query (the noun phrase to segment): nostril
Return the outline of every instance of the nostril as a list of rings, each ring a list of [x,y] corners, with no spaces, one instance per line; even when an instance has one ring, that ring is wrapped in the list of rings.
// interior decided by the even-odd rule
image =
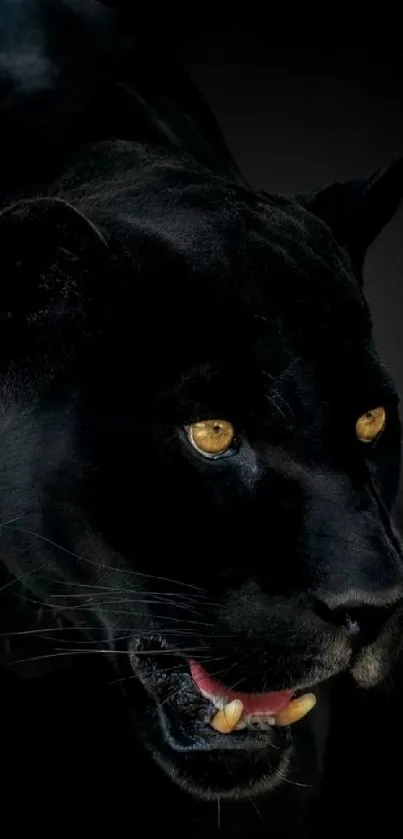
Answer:
[[[356,620],[359,628],[359,632],[360,642],[365,645],[374,642],[380,634],[386,623],[395,612],[397,607],[395,606],[387,606],[377,607],[371,606],[354,608],[350,610],[351,617]]]
[[[359,610],[347,610],[341,607],[331,608],[321,600],[315,598],[313,605],[313,610],[318,617],[334,626],[344,629],[351,634],[357,634],[360,630],[360,625],[357,619],[357,616],[353,616],[352,612]]]
[[[373,642],[378,636],[387,620],[394,613],[396,606],[381,607],[367,606],[353,606],[348,608],[344,608],[339,606],[333,609],[321,600],[316,597],[312,605],[313,610],[318,617],[336,627],[343,629],[352,636],[359,635],[361,644],[367,644]]]
[[[361,627],[357,620],[350,616],[350,614],[346,612],[346,620],[345,627],[347,631],[348,631],[350,635],[354,635],[358,634],[361,630]]]

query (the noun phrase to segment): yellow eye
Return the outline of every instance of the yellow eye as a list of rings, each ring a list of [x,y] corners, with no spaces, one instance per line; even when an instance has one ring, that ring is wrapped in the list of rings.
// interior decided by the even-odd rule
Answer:
[[[186,430],[189,440],[193,446],[200,454],[211,457],[221,455],[229,450],[235,439],[235,431],[233,426],[230,422],[219,419],[214,419],[194,423],[186,428]]]
[[[380,406],[369,411],[358,418],[355,428],[358,440],[364,443],[372,442],[381,434],[385,427],[386,423],[386,412],[384,408]]]

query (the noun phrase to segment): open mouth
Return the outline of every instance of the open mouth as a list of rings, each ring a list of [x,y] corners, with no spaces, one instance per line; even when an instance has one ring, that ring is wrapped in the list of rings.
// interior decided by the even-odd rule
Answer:
[[[227,687],[212,674],[207,671],[207,665],[178,653],[160,637],[146,640],[136,640],[130,648],[130,658],[132,667],[146,691],[155,701],[164,735],[168,744],[177,751],[187,751],[219,749],[260,748],[267,747],[267,736],[273,737],[275,732],[295,724],[309,713],[317,702],[314,693],[298,695],[298,691],[289,689],[251,693],[236,691]]]
[[[207,700],[211,702],[216,710],[210,721],[210,725],[217,731],[223,734],[229,734],[236,730],[240,730],[255,726],[259,727],[274,726],[282,727],[293,724],[306,716],[316,703],[316,698],[314,694],[308,693],[297,698],[292,690],[285,690],[274,692],[254,693],[238,692],[228,689],[217,680],[208,674],[202,665],[190,659],[189,668],[195,687]]]
[[[165,638],[156,636],[146,639],[131,639],[128,651],[132,677],[123,682],[133,711],[133,719],[140,737],[153,759],[174,782],[186,791],[203,800],[240,799],[262,794],[276,787],[292,769],[292,754],[300,749],[298,741],[307,735],[303,719],[315,705],[315,695],[286,687],[280,690],[260,692],[242,692],[225,685],[221,678],[230,672],[217,668],[223,664],[212,657],[208,660],[193,648],[188,656],[168,644]],[[121,656],[121,665],[129,660]]]

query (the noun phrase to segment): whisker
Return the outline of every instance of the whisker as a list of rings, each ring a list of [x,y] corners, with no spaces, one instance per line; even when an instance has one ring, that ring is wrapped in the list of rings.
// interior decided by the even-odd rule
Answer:
[[[235,691],[236,687],[243,683],[243,678],[239,678],[234,684],[233,682],[228,690]]]
[[[32,575],[47,566],[42,563],[41,565],[35,568],[25,572],[18,577],[14,577],[4,585],[0,587],[0,594],[12,586],[23,581],[26,578]]]
[[[314,784],[306,784],[292,780],[288,778],[283,774],[279,771],[277,772],[279,779],[280,777],[283,782],[290,784],[289,785],[295,786],[301,788],[312,789],[316,788]]]
[[[63,632],[67,633],[76,632],[99,632],[104,633],[106,629],[102,626],[97,626],[82,624],[70,625],[43,627],[44,628],[37,627],[25,630],[12,630],[0,632],[0,638],[10,638],[24,636],[45,636],[49,633]],[[185,629],[187,628],[173,629],[164,627],[159,634],[175,639],[175,637],[200,638],[200,634],[194,629]],[[134,639],[139,638],[155,637],[156,634],[155,629],[136,631],[131,627],[119,627],[119,631],[129,633],[125,637]],[[215,635],[215,638],[231,638],[230,634],[226,635]],[[216,656],[215,660],[223,660],[225,656]],[[89,643],[85,641],[74,641],[74,643]],[[99,641],[91,641],[91,643],[99,643]],[[224,672],[221,669],[217,674]],[[171,651],[175,653],[175,647]],[[216,673],[211,674],[216,676]]]
[[[212,676],[217,676],[221,675],[224,677],[226,676],[228,672],[230,672],[233,668],[239,664],[239,661],[235,661],[229,666],[221,669],[210,674]],[[224,659],[224,656],[220,657]]]
[[[20,527],[16,529],[22,533],[37,538],[58,549],[80,562],[86,562],[99,568],[102,564],[87,557],[81,556],[57,543],[53,540],[39,533],[34,532]],[[143,572],[138,572],[131,569],[124,569],[112,566],[108,566],[108,570],[116,571],[137,577],[148,578],[171,583],[193,589],[199,592],[202,591],[201,587],[188,583],[167,577],[150,574]]]
[[[69,650],[61,650],[57,652],[46,654],[14,660],[8,662],[3,666],[12,666],[20,664],[25,664],[36,661],[42,660],[46,660],[60,657],[64,656],[75,655],[81,655],[87,653],[91,653],[93,654],[97,652],[99,653],[108,654],[112,657],[112,650]]]
[[[118,678],[108,682],[108,686],[113,686],[119,684],[121,684],[127,681],[138,678],[135,673],[133,673],[126,676]]]
[[[166,698],[159,702],[160,707],[166,703],[176,695],[179,693],[180,689],[180,687],[176,687]]]
[[[100,631],[104,631],[104,627],[95,627],[78,625],[69,627],[63,626],[42,628],[38,628],[27,630],[10,631],[0,632],[0,637],[7,637],[9,638],[21,636],[28,636],[30,635],[35,636],[50,632],[64,631],[62,632],[79,631],[92,630],[96,629]]]
[[[69,612],[87,612],[89,609],[82,605],[75,604],[70,606],[65,605],[57,606],[44,600],[39,600],[27,595],[19,595],[14,592],[13,594],[19,599],[41,607],[46,614],[46,612],[42,607],[46,607],[48,613],[54,615],[57,609],[61,613],[66,614]],[[173,622],[181,624],[185,623],[197,626],[206,626],[211,628],[215,628],[216,624],[186,618],[186,620],[165,615],[153,614],[152,616],[154,619]],[[133,610],[118,610],[108,609],[103,611],[108,615],[128,615],[133,616],[139,614]],[[145,603],[146,605],[148,601],[136,601]],[[97,604],[93,603],[88,605],[94,606]],[[153,600],[149,605],[153,605]]]
[[[222,668],[221,670],[216,672],[210,675],[216,676],[221,675],[223,679],[233,668],[237,666],[247,658],[251,655],[251,651],[247,651],[246,653],[236,660],[230,665],[226,668]],[[236,686],[244,680],[240,679],[236,682]]]
[[[198,616],[203,616],[203,613],[182,604],[173,603],[168,600],[153,600],[145,599],[139,598],[110,599],[104,600],[90,598],[84,601],[80,599],[80,602],[75,604],[69,604],[64,607],[62,602],[59,606],[60,609],[73,610],[95,607],[99,609],[103,609],[107,606],[114,606],[125,605],[130,606],[131,602],[137,605],[149,605],[166,606],[179,611],[183,611]],[[113,613],[110,608],[108,613]]]
[[[70,655],[74,656],[87,655],[106,655],[112,658],[118,655],[128,656],[127,651],[123,651],[110,649],[74,649],[69,648],[65,649],[61,649],[53,653],[40,655],[6,662],[4,666],[13,666],[19,664],[24,664],[40,660],[45,660]],[[145,651],[137,650],[135,655],[160,655],[164,653],[172,655],[171,651],[165,650],[161,649],[149,650]],[[194,652],[194,647],[188,649],[184,648],[178,650],[178,653]]]
[[[150,650],[136,650],[134,655],[161,655],[159,654],[174,656],[177,654],[190,653],[194,653],[196,649],[199,653],[200,650],[210,650],[210,647],[206,645],[201,646],[184,648],[179,648],[172,650],[161,648]],[[119,653],[121,651],[115,651]]]
[[[51,641],[56,643],[60,643],[64,639],[62,638],[53,636],[53,633],[57,631],[59,627],[55,627],[54,629],[45,630],[40,639],[47,641]],[[86,638],[82,640],[68,638],[68,643],[77,645],[77,649],[81,645],[96,645],[100,643],[100,639],[92,639]],[[118,636],[114,640],[116,643],[131,639],[132,634]],[[32,633],[31,637],[36,637],[36,633]],[[66,631],[64,627],[62,629]]]
[[[169,674],[181,670],[185,670],[185,672],[189,672],[186,660],[182,659],[179,663],[171,666],[173,667],[168,667],[164,666],[164,672]],[[126,676],[115,679],[107,684],[113,685],[118,683],[122,683],[128,681],[139,678],[135,672]],[[207,663],[211,661],[214,661],[219,658],[214,656],[207,659],[202,659],[201,663]]]
[[[135,603],[141,605],[165,605],[173,607],[180,610],[189,611],[189,607],[182,604],[173,603],[173,601],[161,599],[147,599],[139,597],[133,598],[108,599],[103,601],[98,599],[86,596],[86,601],[79,598],[80,602],[77,604],[67,605],[65,608],[62,603],[60,608],[67,609],[75,609],[77,605],[79,609],[88,606],[94,605],[97,607],[101,607],[111,605],[115,605]],[[198,614],[193,608],[190,612]]]
[[[105,627],[78,624],[69,626],[55,626],[25,630],[7,631],[0,632],[0,638],[10,638],[22,636],[44,636],[48,633],[63,632],[68,633],[72,632],[84,633],[87,631],[105,633]],[[155,629],[149,630],[135,631],[130,627],[119,627],[119,631],[129,633],[125,637],[134,639],[139,638],[155,637]],[[173,630],[168,628],[163,630],[162,635],[171,637],[180,636],[178,637],[197,638],[201,637],[196,630],[185,630],[187,629]],[[89,643],[84,641],[74,641],[74,643]],[[99,643],[99,640],[90,641],[93,643]],[[120,640],[118,636],[114,641]]]
[[[155,619],[189,625],[201,626],[211,628],[215,628],[216,624],[186,618],[185,620],[171,616],[155,614],[153,612],[152,617]],[[133,616],[139,613],[133,610],[127,610],[107,609],[103,611],[108,615],[129,615]],[[87,611],[85,607],[72,605],[63,607],[62,612],[65,613],[73,611],[76,612],[83,611]],[[49,606],[51,605],[46,603],[44,605]],[[147,604],[147,601],[143,602]],[[53,612],[53,608],[51,607]]]
[[[136,589],[126,588],[88,583],[76,582],[71,582],[64,580],[49,580],[55,584],[80,588],[87,588],[95,591],[110,591],[118,593],[127,594],[127,593],[136,595],[138,593]],[[204,600],[205,595],[199,594],[186,594],[179,592],[164,592],[159,591],[155,592],[147,590],[146,592],[141,592],[150,596],[163,597],[171,597],[193,601],[193,599]],[[62,597],[67,595],[56,594],[53,596],[58,596]],[[86,596],[85,594],[76,596]]]
[[[248,800],[258,816],[258,817],[262,824],[266,823],[265,822],[263,817],[257,805],[257,804],[252,797],[253,796],[248,795]]]
[[[21,520],[24,516],[24,514],[22,513],[17,516],[16,516],[11,519],[7,520],[4,522],[0,522],[0,528],[2,528],[14,523],[17,521]]]

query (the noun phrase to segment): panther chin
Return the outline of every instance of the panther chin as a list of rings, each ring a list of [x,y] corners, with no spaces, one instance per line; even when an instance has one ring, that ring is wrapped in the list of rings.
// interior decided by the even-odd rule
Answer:
[[[156,761],[175,783],[190,793],[205,800],[245,798],[272,790],[286,777],[293,749],[291,724],[307,714],[316,702],[313,694],[298,698],[298,691],[286,690],[256,694],[237,693],[226,688],[212,675],[208,674],[200,661],[189,660],[168,646],[165,640],[159,637],[132,643],[129,653],[131,667],[143,689],[140,715],[136,720],[141,738]],[[136,712],[140,706],[136,697]]]

